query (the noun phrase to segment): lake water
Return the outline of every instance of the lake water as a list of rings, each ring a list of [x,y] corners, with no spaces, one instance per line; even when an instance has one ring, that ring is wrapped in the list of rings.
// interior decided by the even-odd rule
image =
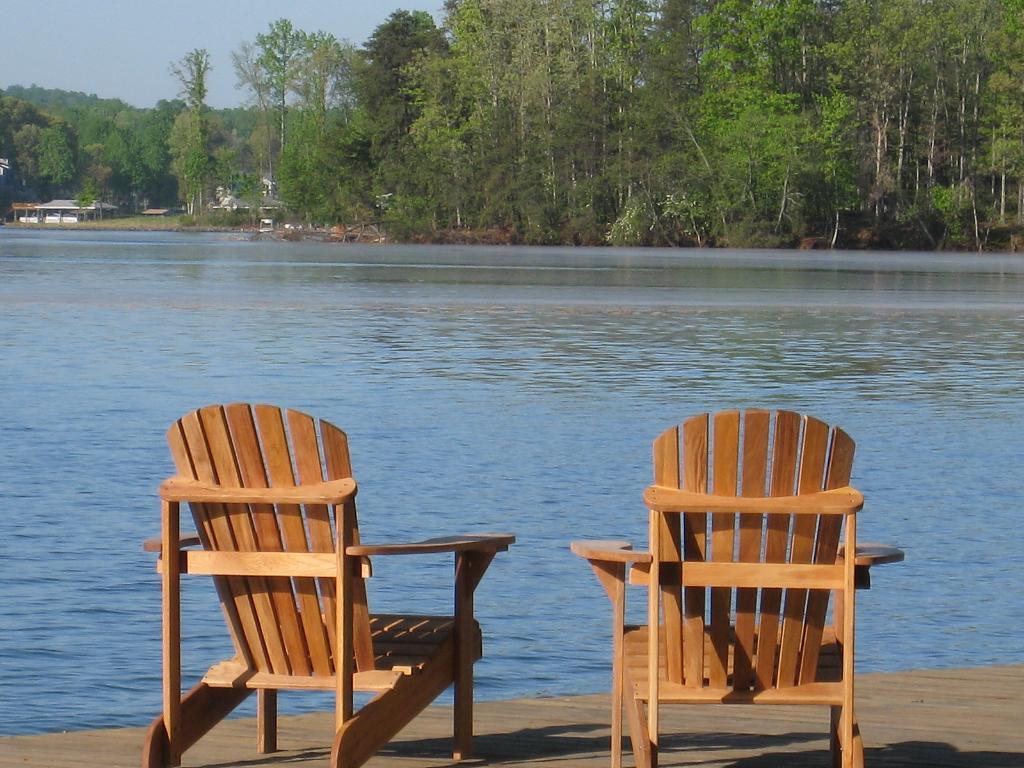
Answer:
[[[790,407],[843,426],[859,443],[854,482],[868,496],[859,535],[905,548],[907,562],[875,570],[873,589],[858,595],[858,666],[863,671],[1024,662],[1021,513],[1024,492],[1024,259],[994,255],[395,247],[260,243],[209,235],[0,232],[0,614],[0,734],[142,724],[158,713],[160,696],[159,581],[140,541],[159,532],[155,486],[172,471],[163,436],[169,422],[201,404],[242,400],[284,404],[328,418],[350,434],[364,539],[375,541],[471,530],[513,529],[520,542],[496,560],[477,594],[487,656],[476,668],[481,699],[606,691],[610,655],[608,603],[587,566],[568,552],[569,539],[623,537],[645,544],[647,519],[639,495],[650,477],[649,441],[665,427],[695,412],[738,406]],[[433,558],[377,561],[371,587],[375,610],[447,610],[451,561]],[[231,650],[208,580],[186,578],[186,678],[190,682]],[[281,701],[285,710],[330,706],[330,699],[291,694]]]

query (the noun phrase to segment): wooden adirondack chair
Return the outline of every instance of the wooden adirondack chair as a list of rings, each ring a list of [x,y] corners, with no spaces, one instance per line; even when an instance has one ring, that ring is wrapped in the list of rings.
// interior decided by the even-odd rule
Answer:
[[[856,513],[863,505],[862,495],[848,486],[856,446],[847,434],[816,419],[784,411],[747,410],[698,415],[661,434],[654,442],[654,483],[643,495],[650,514],[650,552],[633,551],[626,542],[573,542],[573,551],[589,560],[614,606],[612,766],[621,765],[621,713],[623,695],[637,766],[657,766],[660,705],[670,703],[822,704],[830,707],[833,763],[848,768],[863,765],[863,751],[854,711],[854,588],[858,581],[865,585],[869,565],[903,559],[900,550],[879,545],[856,547]],[[648,584],[648,625],[624,626],[626,569],[633,583]],[[825,623],[830,594],[835,596],[832,627]],[[857,558],[844,558],[840,538],[845,520],[845,550],[857,552]]]
[[[162,536],[147,547],[160,552],[163,598],[163,713],[150,725],[143,751],[143,768],[180,765],[181,754],[253,692],[258,691],[258,748],[262,753],[276,750],[276,690],[315,689],[336,691],[336,728],[330,765],[353,768],[362,764],[453,682],[455,686],[455,759],[470,757],[472,733],[472,665],[482,654],[480,629],[473,617],[473,593],[494,555],[515,541],[510,534],[483,534],[430,539],[412,544],[360,544],[347,437],[339,428],[296,411],[261,405],[235,404],[202,408],[176,421],[167,434],[178,475],[161,484]],[[370,615],[363,578],[370,574],[368,556],[448,552],[455,554],[454,616]],[[179,577],[184,573],[212,575],[235,647],[235,657],[213,666],[188,694],[181,698]],[[179,535],[179,504],[190,504],[198,536],[184,538]],[[365,706],[354,712],[353,695],[357,691],[375,694]],[[202,550],[184,549],[201,543]]]

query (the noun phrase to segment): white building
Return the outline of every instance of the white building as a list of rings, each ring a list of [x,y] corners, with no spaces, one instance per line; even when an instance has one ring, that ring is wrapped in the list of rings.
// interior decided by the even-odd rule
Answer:
[[[74,200],[56,199],[46,203],[35,206],[34,210],[27,210],[17,220],[26,223],[66,224],[73,224],[103,216],[107,212],[117,211],[117,206],[108,203],[97,201],[87,206],[79,206]]]

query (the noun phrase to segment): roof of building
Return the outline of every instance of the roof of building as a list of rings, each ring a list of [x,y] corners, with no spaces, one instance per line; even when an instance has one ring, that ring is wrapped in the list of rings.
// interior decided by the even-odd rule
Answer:
[[[98,201],[92,203],[86,206],[80,206],[74,200],[62,199],[54,199],[44,204],[40,204],[34,207],[40,210],[73,210],[77,211],[82,210],[115,210],[118,206],[104,202]]]

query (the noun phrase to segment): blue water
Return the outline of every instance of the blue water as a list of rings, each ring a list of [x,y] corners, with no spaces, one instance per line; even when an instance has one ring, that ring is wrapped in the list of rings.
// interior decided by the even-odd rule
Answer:
[[[907,562],[875,570],[873,589],[858,596],[858,666],[864,671],[1024,662],[1024,554],[1019,525],[1024,486],[1024,261],[1014,256],[325,246],[242,242],[225,236],[25,232],[0,229],[0,683],[0,734],[143,724],[160,709],[159,582],[140,541],[159,532],[155,485],[172,470],[162,435],[170,421],[202,404],[240,400],[272,402],[305,410],[337,423],[350,434],[364,539],[375,541],[478,529],[512,529],[520,543],[496,560],[477,594],[487,656],[477,667],[479,697],[488,698],[590,692],[608,688],[608,604],[585,563],[568,553],[570,538],[646,538],[641,493],[649,477],[649,441],[666,426],[700,410],[760,405],[808,411],[847,429],[859,443],[854,479],[869,500],[860,520],[861,537],[905,547]],[[434,557],[378,559],[370,591],[375,610],[446,610],[450,602],[450,561]],[[198,577],[185,585],[186,678],[189,682],[231,651],[210,584]],[[294,694],[283,698],[284,709],[330,706],[324,698]]]

